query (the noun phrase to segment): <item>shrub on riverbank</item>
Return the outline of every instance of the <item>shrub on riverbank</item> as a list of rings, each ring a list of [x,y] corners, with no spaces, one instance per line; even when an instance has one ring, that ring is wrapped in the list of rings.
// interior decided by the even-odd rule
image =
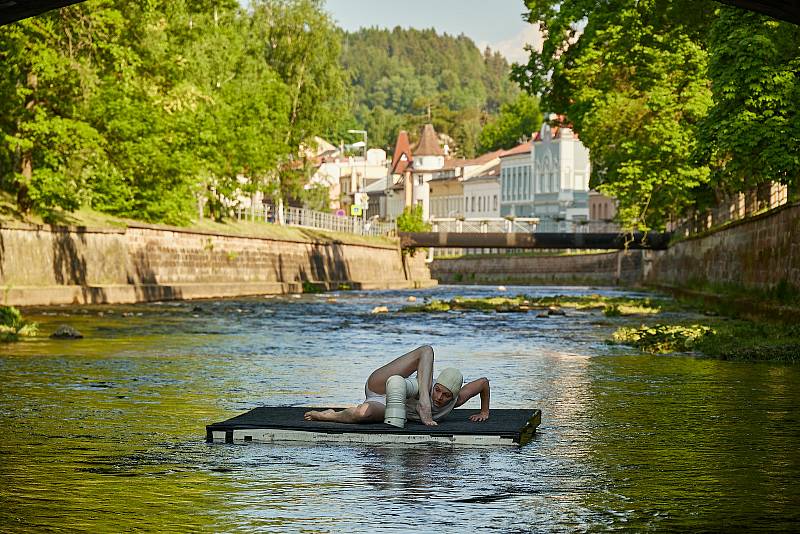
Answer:
[[[609,343],[630,345],[650,354],[661,354],[675,352],[698,352],[705,355],[726,360],[800,362],[800,326],[741,320],[722,319],[709,319],[708,324],[666,324],[644,325],[637,327],[621,327],[613,333]]]
[[[15,341],[21,336],[35,336],[38,331],[38,325],[35,323],[29,323],[23,319],[19,310],[14,307],[4,306],[0,306],[0,342],[6,342]]]

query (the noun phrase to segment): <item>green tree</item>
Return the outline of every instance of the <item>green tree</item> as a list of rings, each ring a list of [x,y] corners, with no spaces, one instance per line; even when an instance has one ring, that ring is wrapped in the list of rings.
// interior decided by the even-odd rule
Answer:
[[[706,77],[707,55],[700,37],[709,25],[709,3],[681,0],[620,0],[604,3],[569,0],[561,2],[528,0],[529,21],[542,21],[546,39],[542,53],[531,52],[529,64],[514,66],[514,78],[530,92],[542,94],[543,102],[548,109],[566,115],[592,154],[592,186],[619,199],[618,217],[627,228],[662,228],[669,218],[680,214],[694,202],[692,191],[708,181],[708,168],[693,161],[697,124],[706,114],[712,100]]]
[[[372,28],[344,35],[341,61],[349,76],[353,98],[352,113],[357,122],[370,132],[370,140],[380,146],[391,149],[399,129],[414,131],[424,122],[433,122],[438,131],[454,139],[452,150],[456,154],[468,157],[475,155],[479,147],[479,134],[486,117],[497,113],[501,105],[514,99],[519,91],[508,77],[510,67],[501,54],[487,50],[481,52],[470,39],[464,36],[442,35],[433,30],[404,29],[396,26],[392,31]]]
[[[396,222],[398,231],[407,232],[426,232],[430,230],[431,226],[423,220],[423,210],[421,205],[417,205],[412,207],[406,207],[401,215],[398,217]]]
[[[700,124],[698,152],[704,162],[709,162],[713,172],[712,184],[717,196],[744,190],[772,180],[793,184],[800,190],[800,118],[800,80],[798,76],[800,69],[800,27],[735,7],[719,7],[719,16],[713,23],[709,41],[709,76],[713,93],[713,103],[707,116]]]
[[[329,15],[323,10],[321,0],[259,0],[252,4],[252,37],[258,44],[260,52],[285,86],[289,102],[283,142],[293,150],[278,173],[280,180],[279,189],[285,197],[290,191],[298,189],[298,183],[291,183],[299,175],[291,170],[296,167],[297,151],[301,145],[311,143],[315,135],[333,129],[345,110],[340,106],[344,103],[345,78],[338,65],[341,37]]]
[[[103,140],[93,126],[85,120],[84,112],[98,84],[99,63],[124,60],[126,52],[114,43],[122,22],[120,14],[108,2],[99,1],[90,6],[80,4],[0,27],[0,182],[3,188],[16,194],[18,206],[24,213],[32,209],[47,215],[57,208],[71,210],[78,207],[87,194],[87,185],[103,162]]]
[[[491,151],[499,149],[509,149],[516,145],[521,137],[529,137],[538,130],[542,122],[542,114],[540,110],[537,97],[521,92],[514,101],[502,105],[498,116],[483,126],[480,136],[480,147],[482,151]]]

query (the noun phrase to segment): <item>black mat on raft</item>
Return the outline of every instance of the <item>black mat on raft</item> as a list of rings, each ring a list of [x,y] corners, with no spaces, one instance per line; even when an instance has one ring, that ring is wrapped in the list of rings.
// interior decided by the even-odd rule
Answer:
[[[530,438],[541,420],[541,411],[534,409],[492,409],[488,420],[483,422],[474,422],[467,420],[470,415],[477,414],[480,410],[464,409],[456,409],[436,426],[426,426],[420,422],[409,421],[403,429],[382,423],[362,424],[349,424],[303,420],[303,414],[310,410],[323,410],[328,408],[298,407],[260,407],[222,422],[215,423],[207,426],[207,441],[212,441],[212,431],[223,431],[230,433],[234,430],[257,429],[276,429],[331,433],[418,434],[436,436],[469,435],[487,435],[513,439],[516,443],[524,443]]]

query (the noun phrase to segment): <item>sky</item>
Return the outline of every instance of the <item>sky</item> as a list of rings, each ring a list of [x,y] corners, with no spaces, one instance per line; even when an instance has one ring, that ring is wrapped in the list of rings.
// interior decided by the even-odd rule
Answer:
[[[481,50],[487,45],[500,52],[511,62],[527,62],[527,55],[523,48],[525,43],[538,44],[540,39],[537,28],[523,21],[521,17],[526,10],[523,0],[371,0],[325,0],[325,7],[341,27],[350,31],[363,27],[377,26],[390,29],[396,26],[420,28],[435,28],[438,32],[454,35],[465,34],[473,40]]]

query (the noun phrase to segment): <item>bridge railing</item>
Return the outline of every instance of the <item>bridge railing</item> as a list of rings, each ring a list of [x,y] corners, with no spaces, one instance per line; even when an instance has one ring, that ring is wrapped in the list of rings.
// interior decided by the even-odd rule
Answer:
[[[562,221],[534,218],[480,218],[468,219],[446,218],[431,218],[432,232],[473,233],[534,233],[539,232],[562,233],[613,233],[621,231],[618,224],[606,221]]]

